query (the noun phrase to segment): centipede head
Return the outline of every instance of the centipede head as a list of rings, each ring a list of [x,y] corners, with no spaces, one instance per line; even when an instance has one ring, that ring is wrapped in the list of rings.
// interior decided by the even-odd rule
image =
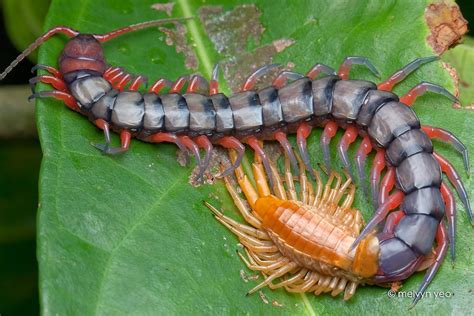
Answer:
[[[32,43],[0,74],[0,80],[4,79],[8,73],[37,48],[54,35],[60,33],[65,35],[70,38],[64,49],[60,59],[60,69],[61,73],[75,72],[79,67],[84,66],[82,69],[101,72],[105,71],[105,63],[102,48],[100,44],[123,34],[150,27],[168,23],[174,23],[194,18],[188,17],[186,18],[181,18],[165,19],[149,21],[128,26],[103,34],[83,34],[69,27],[63,26],[57,26],[50,29]]]

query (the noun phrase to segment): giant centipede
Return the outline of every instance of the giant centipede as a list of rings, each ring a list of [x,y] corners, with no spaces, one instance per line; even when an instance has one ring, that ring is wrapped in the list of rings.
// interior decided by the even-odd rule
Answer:
[[[168,19],[140,23],[102,34],[84,34],[65,26],[54,27],[41,36],[10,64],[0,76],[0,81],[24,58],[52,36],[61,33],[69,38],[59,58],[59,68],[43,65],[34,66],[50,73],[32,78],[30,82],[33,86],[39,82],[50,84],[55,90],[34,92],[31,98],[53,98],[63,101],[68,108],[88,117],[90,121],[104,132],[106,143],[93,145],[106,154],[116,154],[128,151],[132,137],[151,143],[169,142],[194,155],[199,169],[196,179],[201,179],[208,168],[214,144],[231,150],[232,164],[220,174],[245,219],[252,227],[237,223],[208,204],[218,220],[235,233],[246,247],[248,257],[240,256],[250,268],[264,273],[267,279],[250,292],[265,286],[284,287],[290,291],[338,294],[345,289],[344,299],[350,298],[359,283],[383,284],[406,279],[422,267],[428,270],[417,292],[423,293],[437,272],[451,243],[451,257],[455,257],[455,207],[453,193],[442,180],[443,172],[454,186],[473,223],[472,210],[461,178],[449,161],[433,150],[432,138],[448,142],[463,155],[465,168],[469,169],[468,151],[462,142],[450,132],[441,128],[422,125],[411,107],[417,98],[427,91],[437,93],[457,102],[457,98],[443,87],[423,81],[401,97],[391,92],[393,87],[422,65],[437,60],[437,56],[417,58],[381,83],[348,79],[352,65],[363,65],[376,75],[377,71],[367,58],[356,56],[346,57],[337,71],[326,65],[317,62],[305,75],[289,71],[280,72],[270,86],[256,90],[256,82],[277,65],[263,66],[250,75],[239,92],[228,96],[219,92],[217,65],[209,83],[209,94],[197,93],[206,80],[198,75],[180,77],[175,82],[161,78],[151,85],[146,93],[137,90],[145,81],[143,76],[133,77],[121,68],[107,65],[101,44],[128,32],[180,20]],[[356,171],[364,191],[367,196],[365,167],[368,154],[376,151],[370,179],[375,214],[360,233],[363,221],[359,212],[350,209],[354,187],[351,183],[355,176],[347,151],[359,135],[363,138],[356,154]],[[314,127],[322,127],[321,146],[324,157],[324,167],[331,179],[324,190],[308,188],[306,173],[320,185],[320,176],[311,165],[306,140]],[[281,176],[262,147],[262,141],[278,141],[286,158],[286,191],[283,187]],[[345,129],[337,148],[340,159],[348,172],[347,181],[342,183],[338,174],[331,171],[329,144],[339,128]],[[240,166],[246,143],[255,152],[254,175],[257,180],[258,193],[252,186]],[[230,183],[229,177],[234,171],[251,209],[244,207],[244,202]],[[293,188],[291,169],[300,174],[301,198]],[[110,131],[120,133],[121,147],[110,147]],[[296,134],[297,154],[287,138],[287,134]],[[383,231],[375,233],[376,225],[385,220]],[[428,258],[436,241],[435,258]],[[278,278],[282,280],[277,286],[271,282]],[[342,195],[347,195],[347,199],[339,205]],[[448,222],[447,230],[442,221],[445,217]],[[386,173],[381,182],[381,173],[385,168]],[[339,178],[334,188],[329,184]],[[417,294],[414,304],[422,297]]]

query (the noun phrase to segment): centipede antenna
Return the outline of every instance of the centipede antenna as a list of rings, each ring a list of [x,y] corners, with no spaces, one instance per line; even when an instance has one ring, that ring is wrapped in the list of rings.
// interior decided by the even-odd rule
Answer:
[[[103,43],[123,34],[143,29],[164,24],[170,23],[174,23],[192,19],[195,17],[187,17],[185,18],[174,18],[155,20],[139,23],[120,28],[110,32],[102,34],[93,34],[94,38]]]
[[[19,55],[13,60],[10,64],[0,75],[0,81],[4,79],[8,73],[12,71],[12,69],[16,67],[21,61],[29,55],[37,48],[54,35],[58,33],[62,33],[71,38],[77,36],[79,32],[68,27],[64,26],[58,26],[49,30],[42,35],[38,38],[31,44]]]

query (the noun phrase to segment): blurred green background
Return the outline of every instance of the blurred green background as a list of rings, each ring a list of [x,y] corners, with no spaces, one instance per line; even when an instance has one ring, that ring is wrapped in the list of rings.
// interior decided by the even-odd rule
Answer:
[[[37,204],[37,184],[41,158],[41,148],[34,129],[34,104],[26,101],[28,93],[28,79],[33,76],[30,71],[37,55],[32,55],[29,61],[23,62],[4,80],[0,84],[0,249],[0,315],[33,315],[39,313],[37,284],[38,278],[36,255],[36,238],[35,223]],[[0,4],[1,15],[0,32],[0,40],[2,44],[0,52],[0,70],[4,69],[24,48],[42,33],[42,26],[50,0],[2,0]],[[474,1],[470,0],[457,1],[465,18],[474,24]]]

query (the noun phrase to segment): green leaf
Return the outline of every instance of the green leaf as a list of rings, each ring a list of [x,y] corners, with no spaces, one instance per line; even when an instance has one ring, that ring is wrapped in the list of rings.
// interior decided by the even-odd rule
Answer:
[[[221,183],[194,187],[187,183],[192,167],[180,167],[176,161],[176,148],[168,144],[152,145],[133,140],[130,152],[120,156],[104,156],[89,144],[103,141],[102,133],[84,118],[68,110],[59,101],[39,100],[37,118],[44,154],[40,183],[38,259],[40,267],[41,303],[43,314],[239,314],[379,314],[389,312],[396,315],[406,314],[411,298],[387,298],[387,289],[371,286],[361,287],[349,302],[327,296],[299,295],[264,289],[266,297],[283,305],[279,307],[264,303],[258,295],[244,296],[258,281],[244,282],[238,274],[244,265],[236,255],[236,238],[213,218],[201,201],[208,200],[226,210],[227,214],[235,215],[236,211]],[[125,35],[103,45],[110,65],[122,66],[130,73],[141,73],[153,79],[165,77],[173,80],[184,74],[197,71],[207,77],[213,64],[223,61],[226,80],[221,80],[225,92],[235,89],[256,63],[294,63],[294,71],[305,73],[316,61],[337,67],[346,55],[367,56],[385,78],[417,57],[434,55],[426,40],[428,33],[423,14],[428,1],[369,1],[361,2],[334,0],[280,2],[261,0],[242,6],[240,1],[199,1],[179,0],[174,5],[172,16],[195,16],[193,20],[186,22],[186,41],[172,34],[168,37],[154,28]],[[85,32],[103,33],[129,24],[167,17],[166,13],[151,8],[154,1],[109,1],[53,1],[46,22],[46,28],[62,23]],[[437,314],[470,312],[473,253],[469,243],[474,236],[464,212],[458,212],[457,263],[452,269],[448,257],[429,289],[432,297],[424,299],[416,306],[415,312]],[[463,140],[471,151],[474,147],[471,130],[474,117],[472,112],[451,108],[449,101],[437,95],[427,95],[420,98],[414,108],[423,123],[446,128]],[[453,81],[438,61],[424,66],[397,87],[395,91],[402,94],[424,79],[442,85],[453,91]],[[66,40],[58,35],[41,48],[40,63],[54,65]],[[450,147],[436,141],[437,150],[451,161],[462,172],[462,158]],[[315,130],[309,140],[309,149],[314,163],[322,161],[319,146],[320,129]],[[374,211],[358,190],[356,205],[368,219]],[[424,274],[416,274],[405,283],[401,291],[415,291]],[[375,80],[368,70],[356,65],[350,77]],[[474,183],[461,172],[469,194],[473,197]],[[440,291],[454,293],[451,298],[434,298]],[[334,165],[338,164],[333,144],[332,156]]]
[[[474,67],[474,38],[469,37],[465,37],[462,44],[459,45],[443,54],[442,59],[450,64],[456,69],[459,80],[459,98],[463,106],[474,106],[474,74],[472,70]]]

